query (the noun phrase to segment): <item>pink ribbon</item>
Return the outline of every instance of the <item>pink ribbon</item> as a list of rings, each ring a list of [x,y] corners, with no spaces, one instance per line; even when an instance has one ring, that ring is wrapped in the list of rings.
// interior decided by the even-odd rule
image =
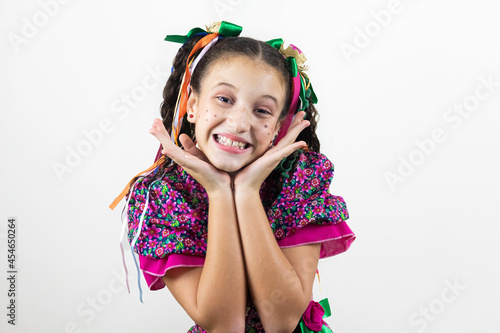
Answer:
[[[311,301],[305,311],[302,318],[305,324],[310,330],[315,331],[321,331],[323,324],[323,318],[325,311],[321,305],[317,302]]]

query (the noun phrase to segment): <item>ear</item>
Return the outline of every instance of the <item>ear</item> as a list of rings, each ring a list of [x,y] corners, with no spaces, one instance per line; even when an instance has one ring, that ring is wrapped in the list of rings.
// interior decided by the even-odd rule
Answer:
[[[186,115],[188,122],[192,123],[196,123],[198,107],[198,96],[192,89],[188,99],[186,107]]]

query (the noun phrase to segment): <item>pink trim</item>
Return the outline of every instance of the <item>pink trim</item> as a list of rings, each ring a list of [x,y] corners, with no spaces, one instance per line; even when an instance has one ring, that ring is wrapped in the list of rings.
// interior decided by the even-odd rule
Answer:
[[[161,278],[162,278],[169,269],[180,267],[202,267],[205,261],[204,257],[181,254],[177,254],[173,253],[161,259],[149,258],[139,255],[140,267],[144,274],[144,276],[150,290],[156,290],[164,288],[166,286]]]
[[[331,225],[322,225],[310,224],[298,230],[292,235],[290,235],[278,241],[278,245],[282,248],[292,247],[309,244],[321,243],[320,259],[330,257],[344,252],[348,249],[355,238],[355,236],[345,221]]]
[[[300,89],[301,87],[300,78],[301,77],[297,69],[297,76],[292,78],[293,86],[293,92],[291,104],[286,117],[282,125],[274,144],[276,145],[286,134],[296,112],[298,105]]]
[[[355,236],[344,220],[342,222],[331,225],[324,225],[310,224],[298,229],[295,233],[284,238],[278,241],[279,248],[287,248],[310,244],[321,243],[320,258],[325,258],[345,252],[354,240]],[[166,287],[162,278],[168,270],[179,267],[202,267],[205,261],[205,257],[174,253],[160,259],[150,258],[139,255],[140,267],[150,290],[157,290]]]
[[[160,159],[163,154],[162,153],[163,147],[161,143],[160,146],[157,152],[157,154],[154,161],[155,162],[159,159]]]

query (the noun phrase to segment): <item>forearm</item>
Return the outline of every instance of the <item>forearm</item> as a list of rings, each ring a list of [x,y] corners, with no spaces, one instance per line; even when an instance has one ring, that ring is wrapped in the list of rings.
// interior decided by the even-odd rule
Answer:
[[[236,213],[232,191],[229,189],[209,196],[208,229],[207,249],[205,263],[201,274],[197,292],[197,308],[206,322],[206,328],[218,326],[217,321],[231,319],[239,320],[244,323],[247,290],[245,272],[239,229],[236,219]]]
[[[258,192],[241,189],[235,189],[235,200],[238,224],[241,233],[243,252],[246,268],[249,288],[254,302],[266,331],[270,328],[275,328],[276,323],[286,323],[299,317],[305,309],[311,298],[311,288],[303,286],[299,276],[278,245],[271,229]]]

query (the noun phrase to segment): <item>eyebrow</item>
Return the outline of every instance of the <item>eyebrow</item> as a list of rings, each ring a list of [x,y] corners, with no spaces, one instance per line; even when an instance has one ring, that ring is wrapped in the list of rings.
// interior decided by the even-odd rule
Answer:
[[[233,89],[235,89],[237,88],[233,85],[229,83],[225,82],[220,82],[213,87],[216,88],[220,86],[226,86]],[[270,95],[263,95],[259,97],[270,99],[277,105],[279,105],[277,100],[274,96]]]

